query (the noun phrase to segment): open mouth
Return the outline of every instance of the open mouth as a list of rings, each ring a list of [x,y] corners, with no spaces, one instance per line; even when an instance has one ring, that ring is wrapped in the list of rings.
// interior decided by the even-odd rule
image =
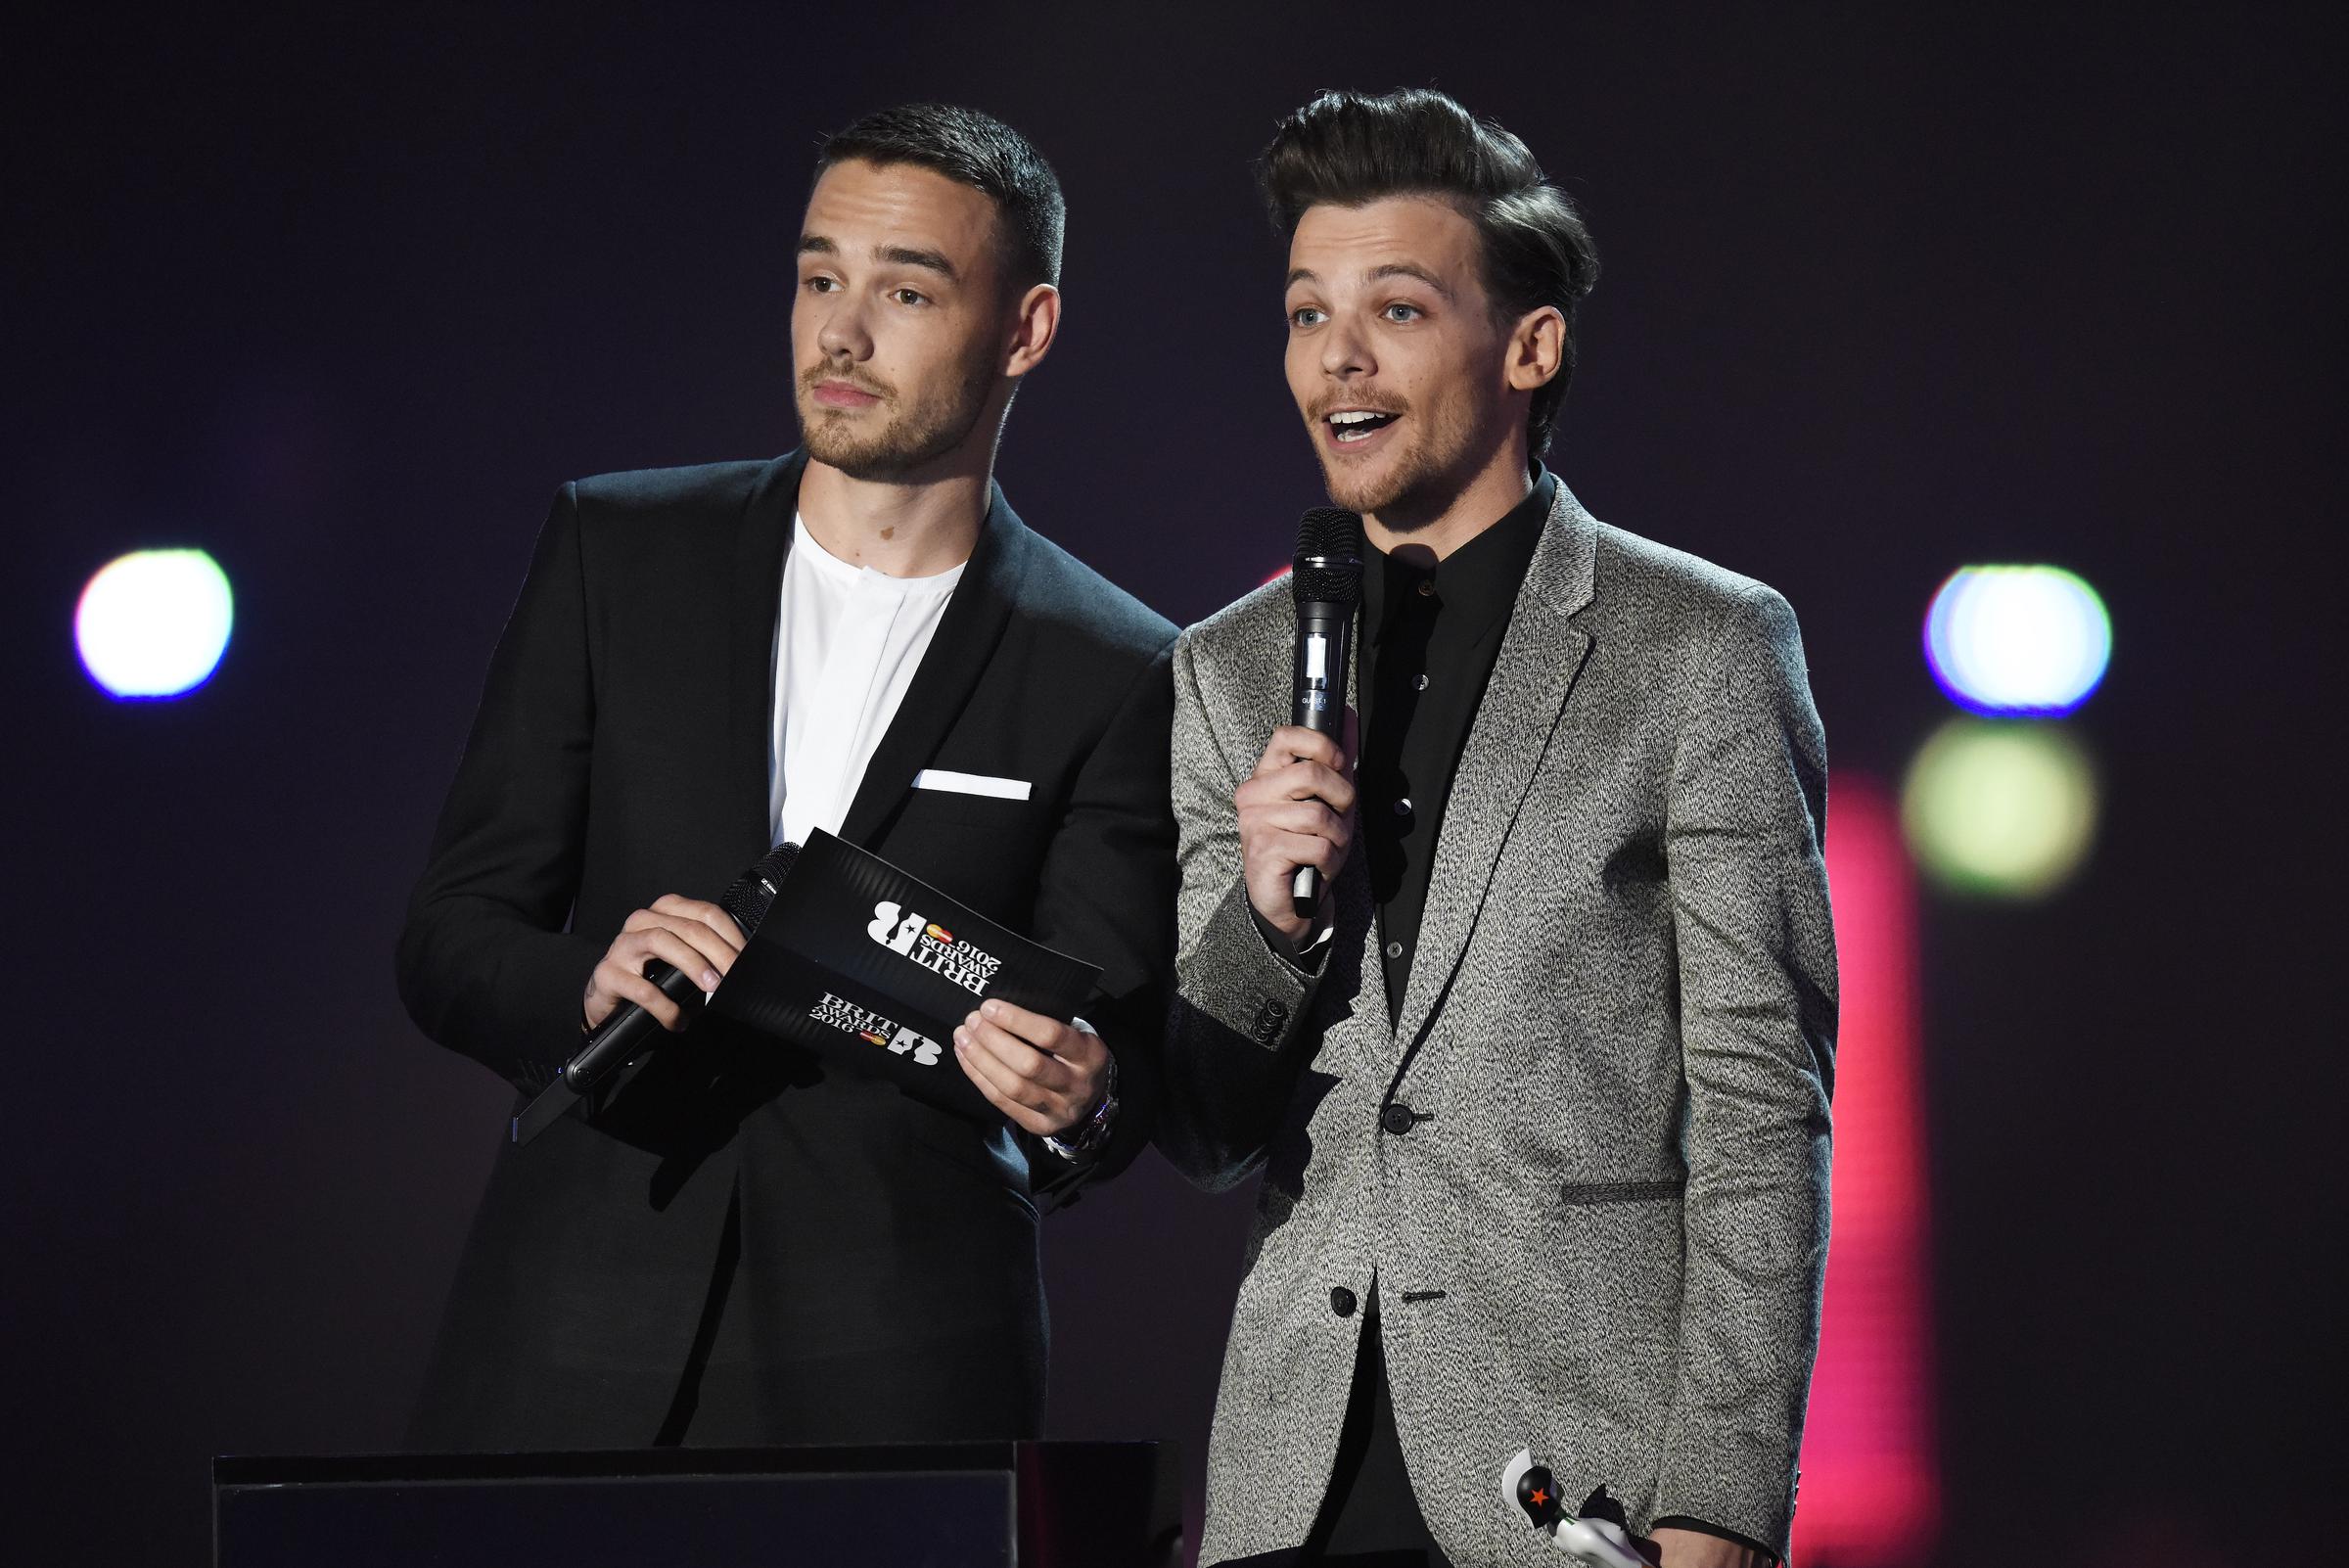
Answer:
[[[1334,412],[1324,418],[1334,440],[1340,444],[1350,444],[1366,440],[1401,417],[1396,413],[1363,409],[1351,409]]]

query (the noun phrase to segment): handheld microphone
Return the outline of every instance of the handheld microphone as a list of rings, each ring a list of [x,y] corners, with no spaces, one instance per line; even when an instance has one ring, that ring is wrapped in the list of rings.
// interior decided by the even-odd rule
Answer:
[[[515,1143],[527,1143],[616,1071],[657,1042],[662,1033],[657,1020],[638,1003],[623,1001],[599,1025],[566,1064],[560,1076],[512,1121],[511,1135]],[[719,905],[748,940],[761,922],[798,854],[798,843],[778,845],[748,869],[718,898]],[[691,1008],[708,1000],[691,977],[657,958],[646,965],[643,974],[672,1000],[687,1008],[684,1021],[689,1029],[694,1015]]]
[[[1361,597],[1363,533],[1359,514],[1336,508],[1315,508],[1303,514],[1293,563],[1292,590],[1298,622],[1293,668],[1293,723],[1342,740],[1354,619]],[[1320,874],[1315,867],[1302,866],[1294,873],[1292,906],[1300,917],[1310,919],[1316,913],[1322,891]]]

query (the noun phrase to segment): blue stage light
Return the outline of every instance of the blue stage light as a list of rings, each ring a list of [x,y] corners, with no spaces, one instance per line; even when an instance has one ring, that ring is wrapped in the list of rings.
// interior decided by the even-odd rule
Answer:
[[[1955,572],[1935,596],[1923,628],[1926,659],[1941,687],[1961,707],[1978,714],[2027,717],[2057,716],[2078,708],[2101,681],[2111,654],[2111,626],[2105,607],[2094,588],[2076,575],[2053,566],[1975,566]]]

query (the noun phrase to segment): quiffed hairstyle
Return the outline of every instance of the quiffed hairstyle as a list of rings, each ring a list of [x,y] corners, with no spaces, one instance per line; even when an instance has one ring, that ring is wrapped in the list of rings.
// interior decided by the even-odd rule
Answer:
[[[866,115],[819,142],[816,177],[838,162],[856,160],[882,166],[913,163],[986,193],[997,206],[1008,285],[1020,293],[1040,282],[1058,285],[1065,228],[1065,202],[1055,171],[1024,136],[982,112],[951,105],[924,103],[889,108]]]
[[[1325,204],[1352,208],[1399,194],[1451,198],[1470,207],[1482,240],[1484,283],[1497,312],[1509,322],[1544,305],[1558,308],[1567,327],[1560,371],[1533,395],[1528,428],[1531,455],[1543,454],[1574,370],[1577,352],[1576,306],[1593,288],[1599,267],[1595,248],[1574,202],[1547,181],[1525,143],[1491,119],[1479,119],[1452,98],[1434,90],[1408,89],[1378,96],[1334,91],[1322,93],[1282,120],[1261,159],[1259,177],[1275,228],[1287,240],[1309,207]]]

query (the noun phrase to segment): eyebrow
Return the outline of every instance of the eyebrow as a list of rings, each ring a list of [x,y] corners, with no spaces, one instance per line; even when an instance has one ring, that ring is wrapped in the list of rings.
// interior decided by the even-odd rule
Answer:
[[[898,246],[877,247],[874,253],[877,259],[936,272],[950,281],[959,281],[959,272],[950,259],[941,252]],[[841,250],[832,240],[820,235],[803,235],[797,248],[800,254],[839,255]]]
[[[1395,277],[1407,277],[1423,283],[1447,300],[1453,300],[1452,291],[1437,276],[1423,267],[1407,262],[1391,262],[1373,268],[1364,275],[1368,281],[1378,281]],[[1284,287],[1293,286],[1300,282],[1320,282],[1318,276],[1308,268],[1292,268],[1285,281]]]

